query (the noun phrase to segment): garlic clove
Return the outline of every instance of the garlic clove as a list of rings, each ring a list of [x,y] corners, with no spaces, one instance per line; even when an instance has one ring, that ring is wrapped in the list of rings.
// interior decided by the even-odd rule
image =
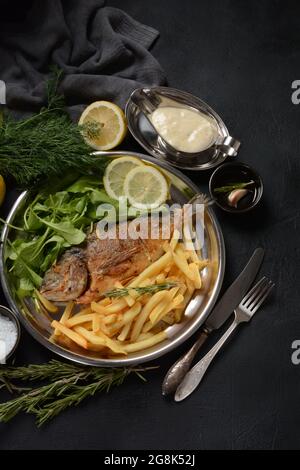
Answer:
[[[250,191],[247,189],[235,189],[230,192],[227,199],[230,206],[233,207],[237,208],[238,204],[238,202]]]

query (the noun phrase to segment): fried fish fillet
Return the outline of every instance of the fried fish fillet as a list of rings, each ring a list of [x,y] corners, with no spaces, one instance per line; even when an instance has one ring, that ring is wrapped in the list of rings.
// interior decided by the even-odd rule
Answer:
[[[140,273],[163,254],[163,244],[165,240],[160,233],[157,239],[128,238],[124,239],[120,238],[118,230],[115,238],[98,239],[96,229],[87,237],[85,245],[81,248],[73,248],[66,251],[57,263],[46,272],[40,291],[50,301],[64,301],[75,300],[82,305],[98,299],[107,291],[113,288],[116,281],[127,281]]]

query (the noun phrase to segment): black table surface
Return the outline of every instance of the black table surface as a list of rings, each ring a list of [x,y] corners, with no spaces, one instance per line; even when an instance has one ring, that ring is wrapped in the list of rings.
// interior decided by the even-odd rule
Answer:
[[[107,4],[121,8],[137,19],[158,29],[161,34],[153,49],[153,53],[165,70],[171,86],[191,92],[210,104],[223,118],[232,134],[242,141],[238,160],[247,162],[258,170],[264,180],[265,190],[262,202],[257,209],[243,216],[229,215],[216,210],[225,237],[227,260],[223,289],[231,283],[256,247],[261,246],[267,250],[262,272],[276,283],[274,295],[252,322],[242,328],[211,368],[201,386],[190,398],[179,404],[163,399],[160,392],[162,379],[168,368],[193,340],[157,361],[160,370],[147,374],[148,382],[144,383],[133,377],[116,389],[88,400],[77,408],[69,409],[43,428],[37,429],[31,416],[21,414],[8,424],[0,424],[0,449],[283,449],[300,448],[300,366],[293,365],[291,359],[291,343],[300,338],[299,253],[299,195],[300,107],[291,103],[292,82],[300,77],[300,5],[298,0],[271,0],[244,2],[236,0],[163,0],[142,1],[126,0],[110,0]],[[44,362],[52,358],[51,354],[24,332],[16,359],[20,363]],[[206,192],[209,173],[189,172],[189,176]],[[14,195],[8,195],[3,211],[9,210]],[[132,140],[127,148],[141,150]],[[1,390],[1,400],[7,397]],[[5,303],[2,292],[1,301]]]

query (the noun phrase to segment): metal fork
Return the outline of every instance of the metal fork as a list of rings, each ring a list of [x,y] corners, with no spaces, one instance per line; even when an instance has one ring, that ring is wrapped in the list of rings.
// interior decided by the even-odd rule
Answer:
[[[237,327],[244,322],[249,322],[253,316],[268,296],[275,284],[264,276],[246,295],[234,312],[235,316],[234,320],[226,332],[209,352],[188,372],[176,391],[174,399],[178,402],[183,400],[195,390],[201,381],[210,364]]]

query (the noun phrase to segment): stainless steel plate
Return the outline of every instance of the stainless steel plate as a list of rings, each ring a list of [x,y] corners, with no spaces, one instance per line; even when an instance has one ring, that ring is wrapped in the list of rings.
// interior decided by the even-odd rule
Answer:
[[[200,153],[202,154],[202,162],[198,162],[194,158],[189,161],[186,157],[179,158],[175,158],[164,149],[160,144],[159,136],[137,104],[135,103],[134,94],[140,90],[135,90],[129,98],[126,105],[125,112],[129,129],[132,135],[147,152],[160,161],[167,161],[172,165],[181,169],[198,170],[207,170],[215,167],[223,162],[227,159],[228,155],[227,151],[222,152],[221,147],[213,146]],[[169,106],[174,106],[174,101],[178,103],[178,106],[185,106],[194,108],[207,115],[214,121],[218,130],[218,142],[226,141],[230,142],[235,141],[235,145],[239,148],[239,143],[229,135],[228,129],[221,118],[212,108],[199,98],[186,92],[168,87],[153,87],[149,90],[160,96],[161,105]]]
[[[196,293],[187,307],[183,321],[179,324],[167,328],[168,339],[152,348],[130,355],[126,358],[106,359],[99,357],[98,353],[87,352],[79,348],[72,351],[49,341],[52,330],[50,323],[52,318],[42,314],[36,308],[31,298],[22,304],[15,295],[11,286],[5,263],[5,252],[9,238],[14,236],[14,231],[6,225],[1,235],[1,279],[4,292],[9,305],[18,316],[26,330],[38,341],[48,349],[65,358],[82,364],[98,366],[108,366],[112,367],[142,363],[159,357],[174,349],[191,336],[201,325],[206,319],[215,303],[222,284],[225,265],[225,248],[221,229],[212,210],[208,208],[205,218],[205,232],[204,255],[210,259],[211,263],[204,273],[204,288]],[[184,175],[167,164],[159,162],[155,159],[139,153],[121,151],[123,152],[94,152],[99,155],[108,155],[112,156],[131,155],[161,167],[171,181],[171,194],[174,202],[184,203],[199,191],[196,185]],[[28,192],[23,192],[14,205],[7,219],[7,223],[13,224],[20,215],[22,215],[28,204],[29,196]]]

